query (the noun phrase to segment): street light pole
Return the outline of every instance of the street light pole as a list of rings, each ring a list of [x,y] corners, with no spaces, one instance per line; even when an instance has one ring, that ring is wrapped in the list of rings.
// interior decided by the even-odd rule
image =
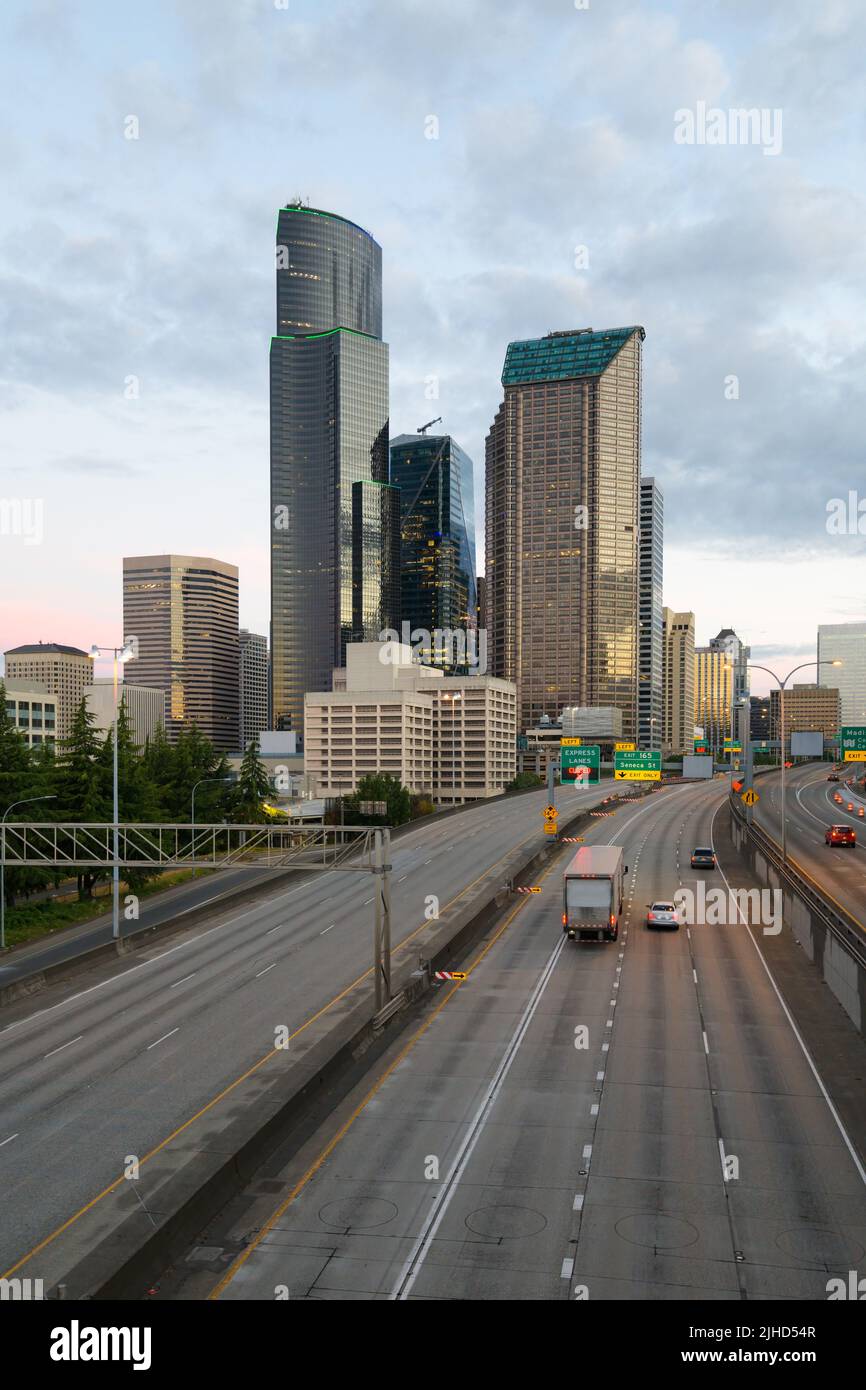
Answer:
[[[7,816],[15,807],[36,802],[57,799],[54,794],[27,798],[11,803],[2,816],[2,855],[0,857],[0,951],[5,950],[5,866],[6,850],[5,829]]]
[[[195,796],[197,788],[202,785],[208,783],[214,783],[229,784],[233,781],[232,777],[210,777],[201,779],[193,785],[191,797],[191,847],[194,859],[195,852],[194,848],[195,836]],[[196,877],[196,870],[193,863],[192,877]]]
[[[801,663],[781,679],[769,668],[756,663],[749,663],[749,669],[759,669],[772,676],[779,686],[780,760],[781,792],[781,839],[782,863],[784,868],[787,855],[786,788],[784,696],[788,681],[800,670],[823,665],[839,666],[843,663],[839,659]]]
[[[91,648],[90,655],[95,660],[103,654],[111,653],[113,660],[113,689],[114,709],[113,732],[113,847],[112,892],[112,937],[115,941],[119,939],[119,826],[118,729],[119,708],[118,703],[118,663],[127,661],[135,654],[134,639],[128,639],[121,648],[94,644]]]

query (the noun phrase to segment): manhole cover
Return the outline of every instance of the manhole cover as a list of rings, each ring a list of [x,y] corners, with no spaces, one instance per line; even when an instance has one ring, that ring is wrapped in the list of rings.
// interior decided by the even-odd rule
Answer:
[[[810,1265],[816,1264],[857,1266],[864,1254],[864,1248],[859,1242],[839,1233],[823,1228],[800,1226],[778,1234],[776,1242],[779,1249]]]
[[[388,1200],[377,1198],[347,1198],[326,1204],[319,1212],[319,1218],[326,1226],[341,1229],[351,1228],[360,1229],[370,1229],[386,1224],[398,1213],[398,1207]]]
[[[530,1236],[538,1233],[546,1227],[547,1221],[543,1214],[533,1209],[507,1205],[478,1209],[469,1214],[465,1221],[466,1226],[475,1233],[488,1238],[505,1239]]]
[[[681,1248],[695,1243],[699,1236],[698,1229],[686,1220],[659,1213],[650,1212],[633,1214],[622,1219],[615,1226],[618,1235],[629,1243],[655,1249],[672,1249]]]

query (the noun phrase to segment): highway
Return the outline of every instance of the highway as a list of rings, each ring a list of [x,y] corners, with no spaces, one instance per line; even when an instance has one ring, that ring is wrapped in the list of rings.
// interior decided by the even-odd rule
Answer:
[[[862,790],[850,788],[843,782],[828,782],[831,765],[820,763],[794,767],[786,773],[787,848],[789,856],[866,928],[866,817],[859,819],[857,809],[866,805]],[[755,810],[755,818],[760,826],[780,842],[781,794],[779,774],[774,772],[761,777],[755,782],[761,798]],[[853,824],[857,838],[856,848],[827,846],[824,839],[825,830],[833,823]],[[836,792],[844,797],[841,806],[832,799]],[[855,807],[853,814],[846,811],[849,801]],[[853,769],[840,775],[846,777],[854,775]],[[862,766],[857,764],[857,774],[862,775]]]
[[[704,874],[708,884],[741,883],[726,827],[725,782],[662,792],[593,825],[586,841],[622,843],[629,868],[627,920],[616,944],[576,945],[562,941],[559,894],[562,859],[541,878],[542,894],[523,898],[491,937],[468,956],[466,982],[447,985],[299,1150],[276,1157],[202,1235],[180,1274],[166,1278],[161,1297],[303,1300],[613,1300],[825,1300],[828,1277],[862,1267],[866,1248],[866,1178],[862,1157],[863,1133],[849,1135],[825,1088],[835,1075],[866,1076],[866,1047],[788,935],[764,939],[760,929],[737,923],[656,933],[645,928],[646,902],[698,884],[687,860],[694,845],[715,844],[721,868]],[[776,969],[784,972],[788,1006],[773,981]],[[796,1026],[789,1008],[809,1014],[807,1030]],[[588,1047],[576,1046],[576,1029],[588,1028]]]
[[[0,1015],[0,1181],[4,1195],[0,1216],[0,1274],[7,1271],[118,1179],[128,1155],[144,1156],[273,1050],[276,1027],[287,1026],[295,1036],[369,970],[371,962],[372,885],[364,873],[311,873],[244,911],[223,913],[119,961],[109,961],[87,976],[5,1008]],[[543,790],[474,808],[412,831],[392,843],[392,913],[394,946],[402,950],[425,925],[425,898],[439,896],[440,911],[519,844],[541,840],[541,810],[547,795]],[[557,790],[559,809],[593,804],[613,790],[609,782],[594,788]],[[265,1065],[287,1065],[285,1052]]]

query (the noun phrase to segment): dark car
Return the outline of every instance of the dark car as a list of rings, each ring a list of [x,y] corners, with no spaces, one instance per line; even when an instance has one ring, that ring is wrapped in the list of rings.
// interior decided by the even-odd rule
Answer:
[[[838,783],[840,780],[838,773],[832,773],[828,775],[827,780],[830,782],[834,782]]]
[[[714,869],[716,866],[716,861],[715,854],[712,848],[695,848],[692,852],[690,862],[692,868],[703,868]]]
[[[856,837],[854,828],[846,825],[833,825],[825,832],[825,844],[832,845],[856,847]]]

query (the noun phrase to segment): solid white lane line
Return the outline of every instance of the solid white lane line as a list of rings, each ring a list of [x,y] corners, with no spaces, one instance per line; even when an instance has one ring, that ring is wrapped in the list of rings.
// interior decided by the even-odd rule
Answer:
[[[17,1132],[6,1139],[0,1142],[0,1148],[11,1142],[19,1136]]]
[[[44,1055],[43,1060],[44,1060],[57,1054],[81,1039],[85,1035],[79,1035],[77,1037]]]
[[[148,1046],[146,1050],[151,1050],[167,1039],[175,1034],[180,1030],[178,1026]]]
[[[509,1073],[565,944],[566,937],[562,935],[553,950],[531,995],[494,1075],[469,1124],[445,1180],[433,1199],[419,1235],[413,1245],[390,1295],[391,1300],[404,1301],[408,1298],[472,1155],[503,1084]]]
[[[173,983],[169,988],[175,988],[189,980],[195,977],[197,972],[192,972],[180,980]]]
[[[811,1056],[759,947],[747,919],[743,913],[738,901],[734,899],[735,906],[780,1004],[809,1067],[818,1085],[863,1183],[866,1184],[866,1170],[862,1164]],[[718,863],[717,854],[717,865],[730,895],[732,890],[724,871]],[[721,808],[717,807],[711,822],[711,845],[715,849],[712,837],[715,818]]]
[[[263,970],[257,973],[255,977],[253,977],[257,979],[267,973],[275,967],[276,961]]]

